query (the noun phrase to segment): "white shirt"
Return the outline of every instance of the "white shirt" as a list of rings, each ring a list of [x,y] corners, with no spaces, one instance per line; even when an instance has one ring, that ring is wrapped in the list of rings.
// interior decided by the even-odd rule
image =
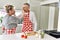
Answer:
[[[34,12],[31,12],[30,10],[30,19],[33,24],[33,30],[36,31],[37,29],[37,23],[36,18]],[[21,11],[19,16],[17,17],[21,18],[22,13],[23,15],[22,11]]]

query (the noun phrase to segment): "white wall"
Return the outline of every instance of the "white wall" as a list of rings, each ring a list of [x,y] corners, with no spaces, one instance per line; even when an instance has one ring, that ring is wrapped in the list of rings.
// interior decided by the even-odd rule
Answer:
[[[0,0],[0,8],[4,8],[2,7],[7,4],[11,4],[15,6],[17,10],[18,9],[21,9],[21,7],[23,3],[27,2],[27,0]]]

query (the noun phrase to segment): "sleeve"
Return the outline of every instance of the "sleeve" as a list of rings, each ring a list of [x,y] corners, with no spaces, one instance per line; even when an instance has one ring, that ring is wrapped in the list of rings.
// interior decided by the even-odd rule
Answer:
[[[33,25],[34,29],[32,30],[37,31],[37,22],[36,17],[34,13],[35,12],[32,13]]]
[[[23,19],[16,16],[17,22],[18,24],[22,24]]]
[[[20,18],[19,19],[16,15],[14,19],[17,24],[20,24],[21,21]]]
[[[22,24],[23,20],[23,16],[21,12],[20,15],[16,16],[19,18],[19,22],[21,23],[18,24]]]
[[[18,18],[18,24],[22,24],[22,22],[21,18]]]

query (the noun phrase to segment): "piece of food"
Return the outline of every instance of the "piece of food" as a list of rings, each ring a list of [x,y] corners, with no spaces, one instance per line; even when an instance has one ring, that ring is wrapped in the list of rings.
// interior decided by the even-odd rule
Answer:
[[[21,38],[24,38],[24,35],[21,35]]]
[[[25,34],[24,38],[27,39],[27,36]]]
[[[37,34],[37,32],[30,32],[25,34],[28,36],[31,36]]]
[[[21,38],[27,39],[27,35],[21,35]]]

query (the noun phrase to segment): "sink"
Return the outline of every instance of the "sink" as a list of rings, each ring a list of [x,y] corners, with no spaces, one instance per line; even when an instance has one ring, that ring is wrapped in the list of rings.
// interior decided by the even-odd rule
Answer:
[[[48,30],[50,31],[45,30],[45,34],[46,33],[51,36],[56,38],[60,38],[60,32],[57,32],[57,30]]]

